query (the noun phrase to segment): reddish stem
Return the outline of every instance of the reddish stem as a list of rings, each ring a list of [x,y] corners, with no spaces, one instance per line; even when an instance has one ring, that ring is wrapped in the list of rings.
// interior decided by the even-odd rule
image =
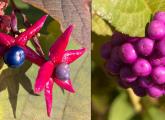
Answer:
[[[11,0],[11,2],[13,9],[15,12],[15,13],[19,13],[22,17],[24,22],[24,26],[27,28],[29,28],[31,25],[26,15],[18,8],[13,0]],[[45,56],[45,55],[42,49],[39,41],[37,37],[37,35],[36,35],[32,38],[32,42],[35,48],[39,55],[43,56],[44,58]],[[14,33],[19,33],[19,31],[18,31]]]

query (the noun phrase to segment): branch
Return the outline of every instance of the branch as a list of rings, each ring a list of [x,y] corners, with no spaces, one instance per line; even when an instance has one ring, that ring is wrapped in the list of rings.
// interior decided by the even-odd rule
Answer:
[[[24,23],[23,23],[26,28],[30,27],[31,25],[26,15],[18,8],[13,0],[11,0],[11,4],[14,11],[16,13],[20,14],[22,16],[23,20]],[[40,45],[40,43],[37,37],[37,35],[36,35],[32,38],[32,42],[35,47],[35,48],[39,55],[41,55],[43,58],[45,55]],[[14,31],[14,33],[19,34],[20,34],[19,31]]]

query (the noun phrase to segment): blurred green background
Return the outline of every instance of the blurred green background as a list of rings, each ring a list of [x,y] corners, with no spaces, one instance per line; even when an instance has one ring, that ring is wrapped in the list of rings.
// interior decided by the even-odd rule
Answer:
[[[92,3],[92,119],[95,120],[165,120],[165,96],[158,99],[155,99],[147,96],[142,98],[137,97],[132,91],[131,89],[126,90],[121,88],[117,85],[116,78],[107,74],[104,68],[105,61],[101,58],[100,53],[100,48],[104,42],[110,40],[112,35],[115,30],[127,34],[131,36],[138,36],[140,37],[145,35],[145,28],[147,24],[150,20],[152,15],[157,11],[165,11],[165,0],[102,0],[104,1],[97,0],[93,0]]]

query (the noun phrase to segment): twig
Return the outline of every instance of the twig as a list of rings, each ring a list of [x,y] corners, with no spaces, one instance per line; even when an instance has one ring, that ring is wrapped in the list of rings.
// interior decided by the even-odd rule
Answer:
[[[132,103],[134,108],[136,112],[138,112],[142,111],[142,105],[140,103],[140,97],[136,96],[132,90],[133,89],[129,89],[127,90]]]
[[[22,17],[24,22],[24,26],[27,28],[29,28],[31,25],[26,15],[18,8],[13,0],[11,0],[11,4],[13,9],[15,13],[19,13]],[[32,38],[32,42],[35,47],[35,48],[39,55],[41,55],[43,58],[45,55],[40,45],[39,41],[37,37],[37,35],[36,35]],[[20,32],[18,31],[14,32],[17,34]]]

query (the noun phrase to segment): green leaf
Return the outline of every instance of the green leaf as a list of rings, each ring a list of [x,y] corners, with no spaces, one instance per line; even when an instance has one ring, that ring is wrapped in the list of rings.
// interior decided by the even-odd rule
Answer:
[[[127,95],[123,93],[117,97],[112,104],[111,108],[109,112],[109,116],[108,120],[129,120],[132,116],[133,118],[134,112],[134,111],[131,105],[128,101]]]
[[[152,11],[154,13],[158,11],[165,11],[165,0],[146,0],[146,1],[148,5]]]
[[[115,27],[116,30],[129,35],[132,36],[137,36],[141,37],[145,35],[145,28],[147,23],[149,22],[151,14],[151,11],[144,0],[93,0],[92,4],[93,12],[94,12],[106,20]]]
[[[92,31],[99,35],[103,35],[104,36],[108,35],[111,36],[112,34],[112,32],[109,25],[99,16],[97,15],[93,15],[92,18]]]
[[[164,112],[160,110],[161,109],[154,107],[152,107],[148,109],[148,113],[151,119],[154,120],[164,120],[165,116]]]

